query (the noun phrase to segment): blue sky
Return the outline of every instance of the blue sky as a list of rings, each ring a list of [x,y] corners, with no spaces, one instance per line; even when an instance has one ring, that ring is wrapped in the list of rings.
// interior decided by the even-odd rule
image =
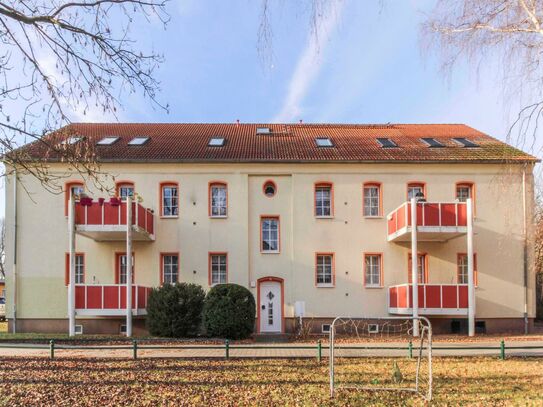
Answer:
[[[296,1],[270,0],[273,32],[272,59],[262,59],[257,51],[257,34],[261,18],[261,0],[173,0],[167,5],[171,20],[165,31],[157,22],[135,27],[132,34],[142,48],[164,53],[165,62],[156,73],[162,88],[159,100],[170,105],[169,114],[150,105],[149,101],[137,95],[124,98],[118,120],[134,122],[236,122],[265,122],[282,121],[370,123],[465,123],[501,139],[505,138],[510,122],[510,116],[500,102],[502,98],[497,73],[490,67],[483,67],[477,76],[461,65],[450,78],[442,73],[436,57],[423,51],[419,36],[420,24],[434,4],[434,0],[386,1],[383,7],[379,0],[369,1],[346,0],[339,3],[320,24],[316,34],[310,29],[307,10]],[[116,119],[91,110],[86,116],[76,112],[72,115],[74,121],[107,121]],[[516,112],[515,101],[509,102],[510,112]],[[0,212],[4,207],[3,192],[0,199]]]

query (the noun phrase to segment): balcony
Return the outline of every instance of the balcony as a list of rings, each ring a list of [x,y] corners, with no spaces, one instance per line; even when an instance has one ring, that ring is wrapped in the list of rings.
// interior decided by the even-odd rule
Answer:
[[[76,233],[90,238],[96,241],[126,241],[127,217],[127,207],[125,202],[107,202],[101,201],[95,202],[89,200],[76,202],[75,207],[75,213]],[[138,203],[132,202],[132,218],[131,223],[133,226],[132,239],[135,241],[154,241],[154,215],[152,210],[144,207]]]
[[[419,284],[418,291],[419,315],[468,315],[468,284]],[[412,315],[412,300],[413,290],[411,284],[403,284],[388,287],[388,312],[392,314],[408,315]]]
[[[75,307],[76,315],[81,316],[125,316],[127,312],[126,309],[126,285],[75,285]],[[151,288],[137,285],[132,285],[132,305],[133,315],[146,315],[146,307]]]
[[[417,202],[417,241],[433,241],[444,242],[467,233],[467,208],[466,203],[462,202],[443,203],[427,202]],[[387,236],[388,241],[399,242],[406,242],[411,241],[411,231],[412,227],[411,214],[411,202],[406,202],[390,213],[387,217]]]

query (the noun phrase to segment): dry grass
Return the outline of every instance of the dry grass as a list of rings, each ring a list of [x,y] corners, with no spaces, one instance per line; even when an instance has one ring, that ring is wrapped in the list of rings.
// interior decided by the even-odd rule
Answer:
[[[326,363],[319,364],[312,360],[159,360],[155,359],[139,360],[58,359],[53,361],[45,359],[0,359],[0,405],[26,405],[219,405],[223,406],[286,405],[424,405],[423,400],[407,393],[341,391],[333,401],[328,397],[328,369]],[[434,358],[434,405],[543,405],[543,359],[512,359],[504,361],[487,358]],[[343,374],[351,374],[364,381],[389,380],[393,359],[353,359],[341,367]],[[404,364],[406,359],[395,359]]]

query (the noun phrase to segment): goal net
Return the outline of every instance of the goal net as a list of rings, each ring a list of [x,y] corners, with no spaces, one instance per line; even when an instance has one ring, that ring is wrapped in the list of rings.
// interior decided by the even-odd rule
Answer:
[[[399,391],[415,393],[427,400],[431,400],[432,394],[432,329],[428,318],[405,316],[407,317],[365,318],[338,317],[331,323],[329,336],[330,340],[329,353],[330,393],[333,398],[339,390],[344,389],[384,391]]]

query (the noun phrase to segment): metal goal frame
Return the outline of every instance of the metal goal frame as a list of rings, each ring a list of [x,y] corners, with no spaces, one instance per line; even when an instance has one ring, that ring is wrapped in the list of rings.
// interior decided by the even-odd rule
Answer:
[[[399,391],[412,392],[421,396],[427,401],[431,401],[432,397],[432,327],[430,322],[427,318],[420,316],[417,317],[409,316],[403,317],[336,317],[330,326],[329,339],[329,361],[330,397],[334,398],[336,390],[343,389],[353,389],[369,391]],[[350,321],[356,320],[381,321],[401,320],[406,321],[411,320],[413,324],[418,324],[419,328],[419,338],[413,336],[412,327],[411,325],[411,336],[414,340],[419,339],[418,353],[417,357],[416,368],[415,387],[371,387],[359,385],[338,385],[335,381],[335,352],[336,348],[335,344],[336,328],[338,323],[344,321]],[[425,341],[427,342],[426,346],[428,362],[428,388],[426,394],[420,392],[419,376],[421,367],[421,363]]]

